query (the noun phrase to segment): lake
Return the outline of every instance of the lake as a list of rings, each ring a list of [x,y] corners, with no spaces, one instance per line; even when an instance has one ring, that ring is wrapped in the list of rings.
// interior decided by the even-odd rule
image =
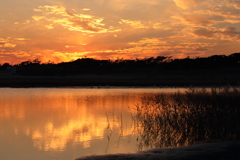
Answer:
[[[0,88],[0,154],[0,158],[6,160],[72,160],[78,157],[83,156],[97,154],[128,153],[133,153],[139,151],[139,136],[132,116],[136,113],[136,105],[140,103],[142,97],[145,95],[177,91],[181,89],[161,88],[96,88]],[[144,146],[140,148],[144,151]]]

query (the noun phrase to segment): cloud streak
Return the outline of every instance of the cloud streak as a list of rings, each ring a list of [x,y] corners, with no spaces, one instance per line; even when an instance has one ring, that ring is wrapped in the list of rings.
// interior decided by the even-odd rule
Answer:
[[[36,9],[33,9],[37,12],[39,12],[43,15],[40,15],[32,16],[33,19],[37,21],[40,20],[44,20],[49,22],[52,23],[58,24],[71,31],[78,31],[86,33],[101,33],[114,32],[118,32],[119,30],[120,29],[115,29],[111,27],[105,27],[105,24],[101,22],[105,19],[104,18],[96,17],[91,15],[74,13],[67,9],[67,8],[60,6],[40,6]],[[54,27],[49,27],[49,25],[46,26],[48,26],[47,28],[51,29]]]
[[[236,41],[240,42],[240,32],[237,31],[236,28],[232,27],[225,27],[225,28],[209,30],[205,29],[196,29],[193,33],[197,36],[203,37],[209,39],[217,39],[221,40]]]

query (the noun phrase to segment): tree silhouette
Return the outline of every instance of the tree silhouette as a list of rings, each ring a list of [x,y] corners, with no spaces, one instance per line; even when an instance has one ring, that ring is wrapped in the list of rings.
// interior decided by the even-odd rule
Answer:
[[[151,57],[147,58],[131,60],[120,59],[114,60],[99,60],[91,58],[83,58],[75,60],[68,62],[63,62],[56,64],[52,62],[45,63],[41,63],[39,59],[30,60],[22,62],[16,65],[18,74],[27,75],[67,75],[90,74],[107,74],[130,73],[145,73],[156,72],[156,74],[160,71],[166,71],[166,73],[172,71],[180,71],[201,70],[208,70],[231,69],[240,69],[240,53],[234,53],[228,56],[224,55],[214,55],[207,57],[201,57],[193,58],[187,57],[183,59],[172,59],[170,55],[169,57],[163,56]],[[1,70],[7,69],[5,68],[12,65],[5,63],[2,65],[0,65]]]

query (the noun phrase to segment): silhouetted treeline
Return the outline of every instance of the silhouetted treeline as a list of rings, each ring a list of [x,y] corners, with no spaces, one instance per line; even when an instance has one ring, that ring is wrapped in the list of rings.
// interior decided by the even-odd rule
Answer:
[[[229,69],[233,68],[240,69],[240,53],[235,53],[228,56],[224,55],[215,55],[208,57],[189,58],[181,59],[173,59],[167,56],[161,56],[142,59],[128,60],[123,59],[111,60],[98,60],[90,58],[83,58],[68,62],[64,62],[56,64],[54,62],[42,63],[38,59],[21,62],[20,64],[12,65],[8,63],[0,64],[0,70],[5,70],[15,68],[17,74],[26,75],[44,75],[48,76],[61,75],[68,75],[91,74],[108,74],[131,73],[155,72],[160,71],[175,71],[196,70],[219,69]]]

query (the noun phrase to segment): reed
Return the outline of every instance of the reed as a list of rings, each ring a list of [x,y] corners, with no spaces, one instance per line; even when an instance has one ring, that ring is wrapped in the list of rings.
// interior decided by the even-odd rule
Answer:
[[[149,148],[162,148],[175,147],[194,144],[200,141],[209,141],[217,139],[240,139],[240,89],[236,88],[229,87],[219,88],[203,89],[190,88],[185,92],[178,92],[170,94],[165,94],[151,95],[143,97],[141,103],[137,105],[137,113],[135,118],[139,126],[141,136],[139,146],[140,151],[142,147]]]

